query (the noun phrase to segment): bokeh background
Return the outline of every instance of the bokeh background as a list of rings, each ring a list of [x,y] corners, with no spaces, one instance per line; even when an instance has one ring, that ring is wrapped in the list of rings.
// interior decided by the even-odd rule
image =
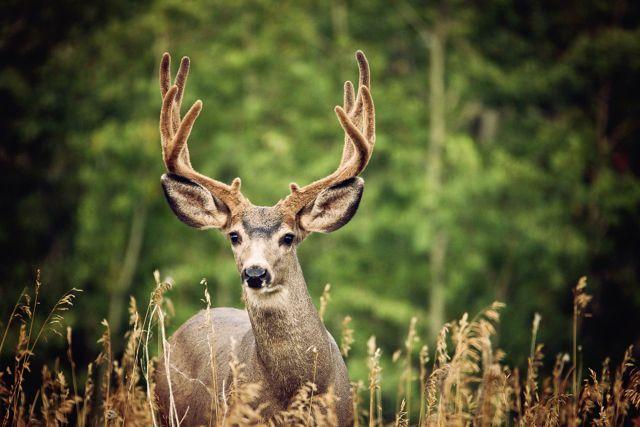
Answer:
[[[189,141],[195,168],[227,182],[241,175],[244,193],[255,203],[272,205],[288,193],[288,182],[306,183],[331,171],[340,159],[343,133],[331,109],[342,100],[342,82],[358,78],[353,52],[361,48],[370,60],[378,129],[375,153],[364,175],[367,188],[357,216],[346,227],[330,235],[313,235],[298,249],[311,293],[316,301],[326,283],[333,285],[326,323],[337,336],[343,316],[352,315],[356,338],[349,368],[353,379],[365,379],[366,339],[374,334],[382,347],[385,367],[401,345],[411,317],[417,316],[421,340],[432,345],[434,332],[447,320],[474,313],[497,299],[506,303],[497,343],[511,364],[523,366],[529,351],[530,327],[534,312],[542,315],[539,340],[546,343],[547,359],[571,348],[571,289],[584,274],[595,297],[581,334],[583,364],[598,367],[605,356],[620,357],[627,345],[640,343],[640,3],[629,1],[368,1],[144,1],[2,1],[0,17],[0,178],[0,304],[3,323],[23,286],[32,286],[37,268],[42,269],[44,305],[51,304],[64,290],[75,287],[85,290],[66,319],[74,328],[75,355],[81,367],[96,356],[101,318],[109,319],[115,337],[126,328],[128,296],[146,301],[153,286],[153,269],[174,278],[172,330],[203,306],[201,278],[207,278],[216,305],[241,306],[239,280],[227,241],[216,232],[191,230],[173,216],[162,195],[159,178],[163,171],[158,130],[160,97],[156,73],[162,52],[171,52],[175,66],[182,55],[191,56],[192,64],[184,106],[201,97],[205,105]],[[65,344],[51,337],[38,354],[53,358]],[[394,369],[385,369],[385,396],[394,396]]]

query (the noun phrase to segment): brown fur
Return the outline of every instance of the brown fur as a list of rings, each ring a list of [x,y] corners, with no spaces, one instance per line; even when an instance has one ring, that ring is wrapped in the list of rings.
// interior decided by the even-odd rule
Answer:
[[[186,425],[207,424],[216,417],[213,401],[226,402],[231,379],[230,363],[234,346],[237,359],[246,366],[246,381],[262,384],[262,390],[256,405],[266,404],[267,417],[287,408],[294,394],[308,382],[314,382],[320,394],[332,389],[338,398],[336,409],[339,425],[350,425],[353,420],[351,394],[347,370],[334,339],[324,326],[311,300],[297,257],[297,246],[311,232],[331,232],[345,225],[356,213],[365,183],[358,175],[365,168],[373,149],[375,138],[374,108],[369,89],[369,69],[364,55],[359,51],[356,56],[360,67],[360,89],[355,97],[351,83],[345,83],[344,109],[337,107],[336,112],[346,135],[342,162],[334,173],[303,188],[291,185],[292,194],[272,207],[253,206],[241,193],[239,179],[228,185],[198,173],[191,166],[186,141],[202,105],[198,100],[181,121],[180,104],[189,67],[188,59],[182,60],[175,85],[170,87],[169,58],[166,53],[161,64],[161,91],[164,98],[160,122],[164,160],[169,172],[161,178],[166,198],[177,217],[192,227],[220,229],[227,237],[234,233],[233,251],[238,271],[242,273],[248,267],[258,267],[269,273],[260,288],[253,288],[244,283],[242,289],[246,310],[219,308],[201,312],[182,325],[170,339],[164,355],[169,361],[170,385],[163,357],[156,373],[156,395],[164,422],[168,422],[171,396],[179,419]],[[292,244],[285,243],[287,234],[294,237]]]
[[[251,206],[245,210],[244,215],[224,230],[228,233],[235,230],[241,237],[242,243],[232,247],[239,272],[247,265],[259,264],[270,270],[273,279],[269,290],[256,290],[243,285],[243,297],[247,311],[224,308],[211,309],[217,379],[221,403],[227,396],[222,396],[222,384],[230,385],[231,338],[237,340],[236,353],[240,361],[246,365],[249,381],[262,383],[263,391],[259,403],[269,403],[268,413],[285,409],[294,393],[309,380],[315,382],[319,393],[326,392],[331,385],[339,398],[337,412],[341,426],[350,424],[353,415],[347,370],[335,341],[323,325],[310,297],[297,257],[296,245],[284,246],[279,242],[283,234],[293,231],[299,243],[307,234],[302,228],[292,229],[284,222],[282,213],[275,207],[268,208]],[[209,390],[213,389],[210,351],[207,333],[212,329],[203,310],[179,328],[169,341],[172,386],[177,412],[180,418],[186,413],[185,425],[196,425],[207,422],[212,413]],[[156,378],[156,393],[162,413],[167,417],[169,405],[169,397],[165,366],[162,360]],[[349,196],[341,199],[347,207],[358,203],[363,184],[361,180],[351,182]],[[356,212],[346,210],[350,217]],[[347,221],[341,216],[336,221]],[[346,190],[339,188],[340,195]]]

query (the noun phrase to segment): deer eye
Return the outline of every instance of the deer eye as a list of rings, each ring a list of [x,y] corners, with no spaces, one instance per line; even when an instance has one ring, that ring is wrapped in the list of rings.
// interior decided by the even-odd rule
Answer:
[[[281,240],[281,243],[287,246],[291,246],[295,238],[295,235],[290,233],[288,233],[284,235]]]
[[[235,245],[239,244],[241,241],[241,239],[238,233],[236,232],[231,232],[229,233],[229,237],[230,239],[232,244]]]

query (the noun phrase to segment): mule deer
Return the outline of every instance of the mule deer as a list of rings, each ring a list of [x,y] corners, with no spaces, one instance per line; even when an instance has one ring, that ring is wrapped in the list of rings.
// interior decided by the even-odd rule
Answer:
[[[374,105],[371,96],[369,67],[363,52],[357,51],[356,57],[359,68],[359,84],[356,96],[352,82],[344,83],[344,106],[335,106],[335,113],[345,133],[342,159],[334,173],[303,187],[290,183],[290,194],[272,207],[255,206],[240,192],[241,182],[238,177],[229,185],[198,173],[191,165],[187,141],[203,103],[197,100],[182,119],[180,108],[190,63],[188,58],[183,58],[173,86],[170,77],[170,55],[165,53],[160,64],[160,83],[163,99],[160,117],[160,130],[164,163],[168,172],[161,179],[164,194],[176,216],[186,224],[200,229],[217,228],[229,238],[242,283],[242,293],[246,309],[220,308],[201,311],[181,326],[171,338],[156,375],[156,396],[164,423],[207,424],[216,418],[215,401],[225,402],[223,383],[228,388],[231,377],[229,364],[233,350],[245,367],[248,380],[262,385],[257,404],[265,404],[268,414],[285,409],[296,391],[308,382],[314,381],[320,394],[332,389],[338,398],[336,413],[340,425],[348,425],[354,420],[348,374],[336,342],[324,326],[312,302],[297,258],[296,247],[312,232],[331,232],[345,225],[356,213],[364,188],[364,180],[358,176],[365,168],[374,149],[375,135]],[[213,344],[207,337],[212,327],[215,332]]]

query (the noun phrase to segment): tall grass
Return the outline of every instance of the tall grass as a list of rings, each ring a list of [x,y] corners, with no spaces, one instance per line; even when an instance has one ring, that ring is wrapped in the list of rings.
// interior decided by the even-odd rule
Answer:
[[[581,380],[582,369],[577,362],[580,321],[590,301],[584,277],[574,289],[572,353],[558,355],[548,376],[543,377],[543,346],[536,341],[541,319],[537,314],[532,322],[530,351],[524,375],[503,363],[503,352],[492,345],[503,304],[495,302],[471,319],[467,314],[442,326],[431,355],[426,344],[418,348],[417,318],[411,319],[403,348],[394,354],[395,365],[401,372],[394,418],[383,420],[381,389],[384,373],[380,364],[381,350],[372,336],[367,343],[369,378],[353,379],[352,392],[356,425],[436,426],[463,425],[597,425],[610,426],[630,423],[640,407],[640,371],[634,364],[631,347],[625,352],[621,364],[613,370],[607,358],[599,371],[588,369]],[[102,321],[103,332],[99,340],[102,350],[93,363],[87,365],[84,385],[78,384],[78,370],[72,350],[73,330],[66,328],[67,356],[46,363],[39,374],[30,370],[38,342],[46,334],[62,334],[63,313],[70,309],[79,290],[73,289],[63,295],[38,325],[35,316],[42,287],[38,276],[32,293],[23,291],[10,314],[0,344],[0,352],[14,334],[12,365],[3,367],[0,376],[0,404],[3,426],[50,425],[157,426],[160,422],[154,401],[153,373],[158,360],[150,356],[152,344],[157,338],[160,356],[169,358],[165,320],[172,310],[164,295],[171,287],[170,282],[162,280],[156,271],[156,282],[143,315],[138,311],[136,300],[131,298],[129,308],[129,329],[123,337],[125,349],[119,358],[114,357],[111,344],[113,339],[108,322]],[[264,408],[255,405],[264,384],[248,383],[241,360],[233,356],[229,362],[232,375],[226,402],[213,402],[217,409],[212,425],[332,425],[336,424],[335,403],[337,398],[332,391],[320,394],[311,381],[298,391],[287,409],[267,419],[263,416]],[[354,342],[349,316],[342,321],[341,353],[347,359]],[[28,375],[41,377],[38,390],[24,390]],[[325,314],[331,290],[327,285],[321,298],[321,313]],[[171,403],[169,425],[180,425],[182,420]],[[210,308],[211,301],[205,286],[205,303]],[[216,333],[212,328],[209,339],[212,344]]]

